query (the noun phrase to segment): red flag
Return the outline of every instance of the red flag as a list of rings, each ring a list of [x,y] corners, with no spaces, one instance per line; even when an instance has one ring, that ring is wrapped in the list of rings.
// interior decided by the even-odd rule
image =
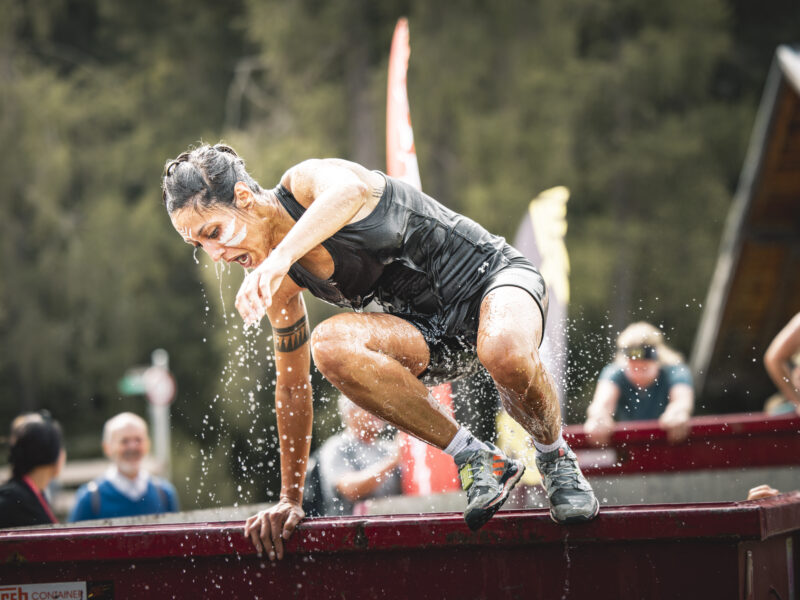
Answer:
[[[421,190],[421,184],[411,121],[407,90],[407,70],[410,53],[408,20],[401,17],[396,26],[390,52],[387,92],[387,174],[408,183]],[[410,495],[437,493],[455,490],[459,488],[455,464],[450,457],[439,450],[413,437],[400,432],[401,456],[403,467],[403,492]],[[453,415],[453,408],[450,383],[431,388],[431,394]]]
[[[410,53],[408,20],[401,17],[396,26],[392,42],[389,63],[387,94],[387,174],[421,189],[421,184],[411,121],[407,90],[407,70]]]
[[[398,436],[402,469],[402,490],[405,495],[424,495],[448,492],[460,489],[457,470],[452,458],[440,450],[407,434],[400,432]],[[429,389],[435,399],[452,415],[453,409],[450,382]]]

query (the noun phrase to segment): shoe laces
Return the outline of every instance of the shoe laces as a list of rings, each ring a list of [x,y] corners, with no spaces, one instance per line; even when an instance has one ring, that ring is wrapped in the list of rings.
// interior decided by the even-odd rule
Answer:
[[[566,455],[557,457],[554,461],[547,461],[554,465],[547,473],[550,484],[548,487],[553,491],[557,489],[580,487],[581,479],[581,473],[574,459],[567,454]]]
[[[466,465],[471,471],[472,483],[468,490],[468,494],[472,494],[480,490],[497,487],[498,483],[499,477],[494,474],[493,469],[494,464],[503,461],[503,457],[497,454],[484,451],[474,454],[472,460],[468,461]]]

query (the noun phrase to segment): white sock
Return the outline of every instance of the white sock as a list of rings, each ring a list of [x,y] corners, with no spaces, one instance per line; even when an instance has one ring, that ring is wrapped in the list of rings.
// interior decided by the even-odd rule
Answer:
[[[543,444],[533,439],[534,446],[538,453],[544,454],[555,450],[566,444],[564,440],[561,431],[558,437],[552,444]]]
[[[462,426],[458,431],[447,447],[444,450],[445,453],[454,457],[460,452],[467,450],[473,450],[471,451],[482,449],[489,450],[488,446],[471,434],[468,429]]]

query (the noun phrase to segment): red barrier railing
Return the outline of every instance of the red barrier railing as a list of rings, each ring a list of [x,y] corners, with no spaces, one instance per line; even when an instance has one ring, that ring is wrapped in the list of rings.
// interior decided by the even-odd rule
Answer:
[[[684,442],[672,445],[668,442],[664,431],[658,427],[657,421],[632,421],[617,424],[610,444],[605,450],[592,445],[580,425],[566,426],[565,436],[572,448],[578,452],[584,473],[589,475],[619,474],[776,466],[800,465],[800,417],[795,415],[771,417],[747,413],[697,417],[691,419],[691,436]]]
[[[771,589],[785,599],[797,581],[798,555],[793,550],[800,541],[800,492],[756,502],[636,506],[605,508],[594,522],[566,527],[554,524],[545,510],[503,511],[478,532],[471,532],[458,514],[306,520],[289,542],[284,560],[274,563],[256,555],[242,533],[242,523],[161,525],[14,531],[0,531],[0,598],[18,598],[34,584],[61,582],[84,586],[92,598],[328,598],[654,598],[770,598]]]

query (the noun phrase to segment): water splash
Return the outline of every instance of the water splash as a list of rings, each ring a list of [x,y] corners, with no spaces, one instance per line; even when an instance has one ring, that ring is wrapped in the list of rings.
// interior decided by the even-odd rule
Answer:
[[[564,541],[564,551],[565,573],[564,585],[562,589],[562,593],[561,600],[567,600],[569,595],[570,587],[570,576],[571,558],[569,552],[569,546],[568,542],[569,532],[565,530]]]
[[[213,267],[217,282],[216,286],[222,312],[212,311],[206,285],[202,286],[204,300],[203,325],[209,329],[209,334],[202,341],[215,340],[225,349],[225,358],[218,379],[217,390],[206,404],[207,412],[203,414],[200,430],[196,435],[200,447],[198,452],[199,480],[192,491],[201,506],[252,503],[254,491],[258,489],[259,502],[264,488],[264,477],[273,478],[270,473],[277,473],[277,461],[267,460],[270,455],[277,456],[274,409],[272,417],[265,409],[273,404],[261,399],[274,368],[270,338],[265,339],[261,327],[244,330],[236,312],[228,312],[226,299],[241,285],[239,276],[230,277],[230,264],[214,263]],[[210,263],[204,263],[202,268],[211,269]],[[220,470],[226,474],[221,477],[215,476]]]

